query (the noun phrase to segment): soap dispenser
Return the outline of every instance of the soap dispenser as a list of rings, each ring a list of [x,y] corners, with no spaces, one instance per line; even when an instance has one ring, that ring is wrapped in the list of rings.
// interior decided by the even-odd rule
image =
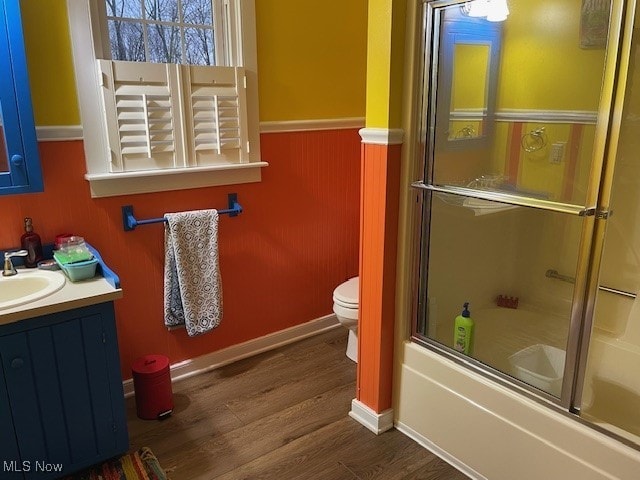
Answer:
[[[468,310],[469,302],[464,302],[462,313],[455,318],[454,327],[454,349],[467,355],[472,355],[473,351],[474,329],[474,322],[470,316],[470,311]]]
[[[25,232],[21,237],[21,248],[27,251],[27,255],[24,259],[24,265],[28,268],[35,268],[38,262],[43,259],[43,253],[41,240],[39,235],[33,231],[32,219],[28,217],[24,219],[24,226]]]

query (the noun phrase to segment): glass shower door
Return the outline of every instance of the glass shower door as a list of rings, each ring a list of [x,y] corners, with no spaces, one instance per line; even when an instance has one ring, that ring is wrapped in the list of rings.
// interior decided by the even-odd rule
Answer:
[[[420,250],[420,281],[413,339],[453,357],[489,371],[570,406],[585,307],[584,297],[589,269],[601,167],[603,163],[613,88],[604,80],[614,75],[616,50],[621,17],[606,15],[602,30],[614,29],[608,46],[607,37],[586,39],[581,28],[581,2],[522,0],[509,2],[510,15],[500,23],[469,15],[469,3],[425,2],[425,85],[431,86],[424,98],[422,118],[425,123],[423,179],[412,184],[422,192],[422,226]],[[468,301],[474,331],[462,329],[456,318]],[[466,350],[459,341],[461,333],[473,339]]]
[[[631,49],[619,140],[611,191],[611,209],[613,214],[607,222],[593,321],[593,328],[589,343],[587,364],[582,389],[580,408],[581,416],[615,433],[631,439],[635,444],[640,444],[640,379],[638,372],[640,368],[640,300],[637,296],[640,289],[640,159],[637,152],[640,148],[640,36],[635,28],[631,41]]]
[[[574,284],[555,277],[566,274],[574,276],[579,254],[578,247],[584,219],[578,216],[500,203],[438,192],[427,193],[429,206],[429,243],[423,246],[428,276],[423,286],[425,304],[421,314],[417,334],[448,348],[461,351],[456,342],[460,332],[456,327],[456,317],[460,315],[465,302],[469,302],[470,316],[474,324],[471,351],[464,352],[467,356],[503,373],[512,375],[555,396],[560,397],[571,319]],[[551,270],[565,273],[550,274]]]

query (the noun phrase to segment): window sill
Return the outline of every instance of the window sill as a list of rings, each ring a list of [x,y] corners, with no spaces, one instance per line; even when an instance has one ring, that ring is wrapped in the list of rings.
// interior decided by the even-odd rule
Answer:
[[[96,198],[166,191],[179,190],[245,183],[252,183],[261,181],[261,168],[268,166],[268,162],[253,162],[241,164],[224,165],[163,170],[152,170],[115,173],[85,174],[85,178],[90,182],[91,196]]]

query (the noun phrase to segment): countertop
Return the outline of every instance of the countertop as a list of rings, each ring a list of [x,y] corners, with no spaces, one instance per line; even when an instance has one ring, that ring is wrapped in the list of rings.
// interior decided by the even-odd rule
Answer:
[[[65,285],[59,290],[41,299],[11,308],[0,310],[0,325],[4,325],[22,320],[96,304],[115,300],[122,297],[122,289],[114,287],[105,277],[98,275],[94,278],[77,282],[71,282],[61,270],[54,273],[64,276],[66,280]],[[18,275],[26,275],[37,270],[18,268]]]

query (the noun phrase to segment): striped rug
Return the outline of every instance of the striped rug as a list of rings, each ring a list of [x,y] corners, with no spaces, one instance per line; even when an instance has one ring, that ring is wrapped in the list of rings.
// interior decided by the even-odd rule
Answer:
[[[167,476],[159,464],[158,460],[149,448],[144,447],[135,452],[129,453],[119,458],[111,460],[99,465],[71,476],[65,477],[64,480],[167,480]]]

